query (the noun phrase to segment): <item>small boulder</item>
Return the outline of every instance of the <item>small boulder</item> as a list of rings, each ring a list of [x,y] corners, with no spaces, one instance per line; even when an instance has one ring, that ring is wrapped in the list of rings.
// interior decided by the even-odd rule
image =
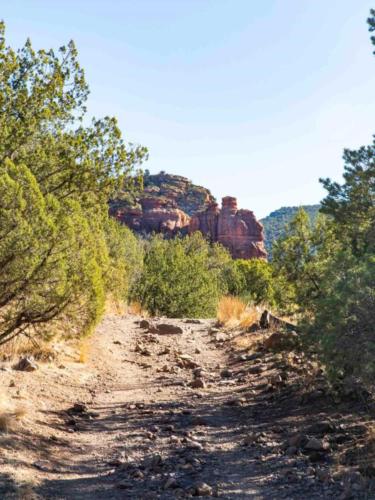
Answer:
[[[194,361],[192,357],[186,354],[181,354],[180,356],[179,354],[177,361],[177,365],[182,368],[192,369],[199,368],[199,364],[195,361]]]
[[[195,486],[194,495],[195,496],[212,496],[213,494],[213,488],[209,485],[206,483],[202,482]]]
[[[279,349],[283,344],[284,339],[284,335],[281,333],[274,333],[264,341],[264,347],[267,349]]]
[[[199,388],[205,388],[205,383],[203,379],[201,378],[196,378],[188,384],[192,388],[198,389]]]
[[[255,433],[251,433],[244,439],[243,444],[245,446],[251,446],[257,442],[259,436]]]
[[[32,357],[22,357],[13,367],[14,370],[30,372],[34,371],[38,369],[38,366]]]
[[[75,403],[72,407],[67,410],[67,413],[71,415],[80,415],[84,414],[88,412],[88,407],[83,403]]]
[[[150,328],[150,332],[162,335],[175,334],[182,334],[183,332],[182,328],[178,326],[170,324],[165,323],[161,323],[151,327]]]
[[[215,339],[216,342],[224,342],[228,340],[228,335],[222,332],[220,332],[216,334]]]
[[[220,373],[220,376],[223,378],[231,378],[233,374],[232,373],[229,369],[225,368],[227,369],[223,369]]]
[[[321,421],[313,423],[308,429],[307,432],[312,434],[323,435],[330,433],[334,433],[336,431],[336,427],[334,423],[328,420],[324,421]]]
[[[300,448],[300,447],[305,445],[308,441],[308,439],[305,434],[297,433],[293,435],[288,439],[288,447],[293,447]]]
[[[324,439],[318,439],[314,437],[313,437],[311,438],[310,438],[306,444],[305,443],[304,449],[308,451],[313,451],[324,452],[329,450],[329,444],[328,442],[323,440]]]
[[[139,322],[139,327],[143,329],[149,329],[150,327],[150,322],[147,320],[144,319]]]
[[[265,366],[260,364],[255,364],[257,365],[252,366],[248,369],[248,373],[251,374],[260,374],[265,371],[266,371],[266,367]]]

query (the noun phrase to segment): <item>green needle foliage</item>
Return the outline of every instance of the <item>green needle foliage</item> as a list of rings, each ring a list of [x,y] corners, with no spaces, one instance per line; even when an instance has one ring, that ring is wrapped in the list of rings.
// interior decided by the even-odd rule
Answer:
[[[275,292],[273,270],[271,264],[264,260],[260,259],[247,260],[239,259],[233,261],[231,276],[229,278],[229,293],[235,296],[241,296],[246,302],[250,302],[254,304],[266,304],[270,306],[275,305]]]
[[[146,149],[125,144],[114,118],[93,119],[89,126],[82,125],[86,110],[85,105],[89,90],[77,58],[77,51],[72,41],[58,50],[34,50],[29,39],[18,52],[6,45],[4,24],[0,23],[0,315],[0,344],[22,333],[31,337],[50,336],[64,325],[68,325],[68,334],[81,335],[90,332],[102,314],[106,295],[110,293],[117,298],[126,298],[136,267],[138,251],[137,241],[131,233],[108,219],[107,201],[119,188],[131,190],[134,177],[134,169],[147,155]]]
[[[326,219],[320,219],[314,228],[309,222],[307,215],[302,212],[298,213],[286,234],[274,247],[274,266],[289,292],[284,295],[303,313],[309,341],[313,342],[321,353],[331,374],[335,377],[354,376],[374,387],[375,373],[375,165],[375,141],[372,145],[344,151],[344,180],[342,184],[326,179],[320,180],[327,191],[327,195],[321,204],[321,212],[326,215]],[[375,30],[375,11],[371,10],[371,16],[368,20],[371,33]],[[370,38],[375,45],[375,37]]]
[[[170,317],[211,317],[215,316],[218,300],[227,290],[225,275],[226,267],[231,265],[231,257],[225,249],[218,245],[211,246],[198,231],[189,237],[167,240],[158,235],[153,237],[146,247],[142,274],[133,291],[133,298],[138,301],[152,314],[164,315]]]

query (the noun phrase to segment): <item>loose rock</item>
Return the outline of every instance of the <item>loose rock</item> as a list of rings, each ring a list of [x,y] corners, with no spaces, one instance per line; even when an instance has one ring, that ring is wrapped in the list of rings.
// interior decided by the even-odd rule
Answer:
[[[161,323],[154,326],[150,327],[149,332],[163,335],[172,334],[182,334],[183,332],[182,328],[178,326],[170,324],[165,323]]]
[[[23,357],[13,367],[14,370],[30,372],[38,370],[38,366],[32,357]]]
[[[213,489],[211,486],[206,483],[203,482],[196,485],[194,493],[194,496],[212,496],[213,494]]]
[[[201,378],[196,378],[188,384],[192,388],[205,388],[205,383],[203,379]]]

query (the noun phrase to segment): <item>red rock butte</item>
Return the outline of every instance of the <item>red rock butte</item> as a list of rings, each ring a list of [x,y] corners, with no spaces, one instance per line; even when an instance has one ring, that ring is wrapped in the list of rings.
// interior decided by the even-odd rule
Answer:
[[[267,259],[267,254],[264,245],[264,237],[262,223],[258,222],[253,212],[249,210],[242,209],[238,210],[236,198],[227,196],[222,199],[222,208],[220,209],[217,203],[211,203],[206,210],[197,213],[191,218],[189,226],[189,233],[199,231],[206,236],[213,242],[219,242],[230,251],[231,255],[235,258],[247,259],[256,258]]]
[[[227,196],[222,199],[222,209],[218,205],[215,199],[208,189],[195,185],[185,177],[160,172],[154,175],[145,175],[143,191],[136,197],[130,200],[123,199],[111,200],[109,208],[110,214],[122,223],[126,225],[139,234],[162,233],[168,237],[172,237],[178,234],[187,234],[199,231],[212,242],[218,242],[228,249],[233,257],[245,259],[258,258],[267,259],[264,243],[263,225],[257,221],[253,211],[238,209],[236,198]]]

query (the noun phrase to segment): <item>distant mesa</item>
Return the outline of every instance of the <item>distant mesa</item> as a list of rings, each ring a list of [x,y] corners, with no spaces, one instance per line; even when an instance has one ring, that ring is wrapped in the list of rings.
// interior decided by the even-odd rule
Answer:
[[[245,259],[257,258],[266,259],[267,255],[264,244],[263,226],[256,218],[252,211],[237,208],[237,199],[227,196],[222,199],[222,208],[219,207],[215,199],[208,189],[195,185],[191,181],[184,177],[161,172],[155,175],[145,175],[144,184],[144,189],[138,197],[112,200],[110,204],[110,214],[139,234],[162,233],[169,237],[179,234],[190,234],[198,230],[212,242],[219,242],[228,249],[233,257]]]

